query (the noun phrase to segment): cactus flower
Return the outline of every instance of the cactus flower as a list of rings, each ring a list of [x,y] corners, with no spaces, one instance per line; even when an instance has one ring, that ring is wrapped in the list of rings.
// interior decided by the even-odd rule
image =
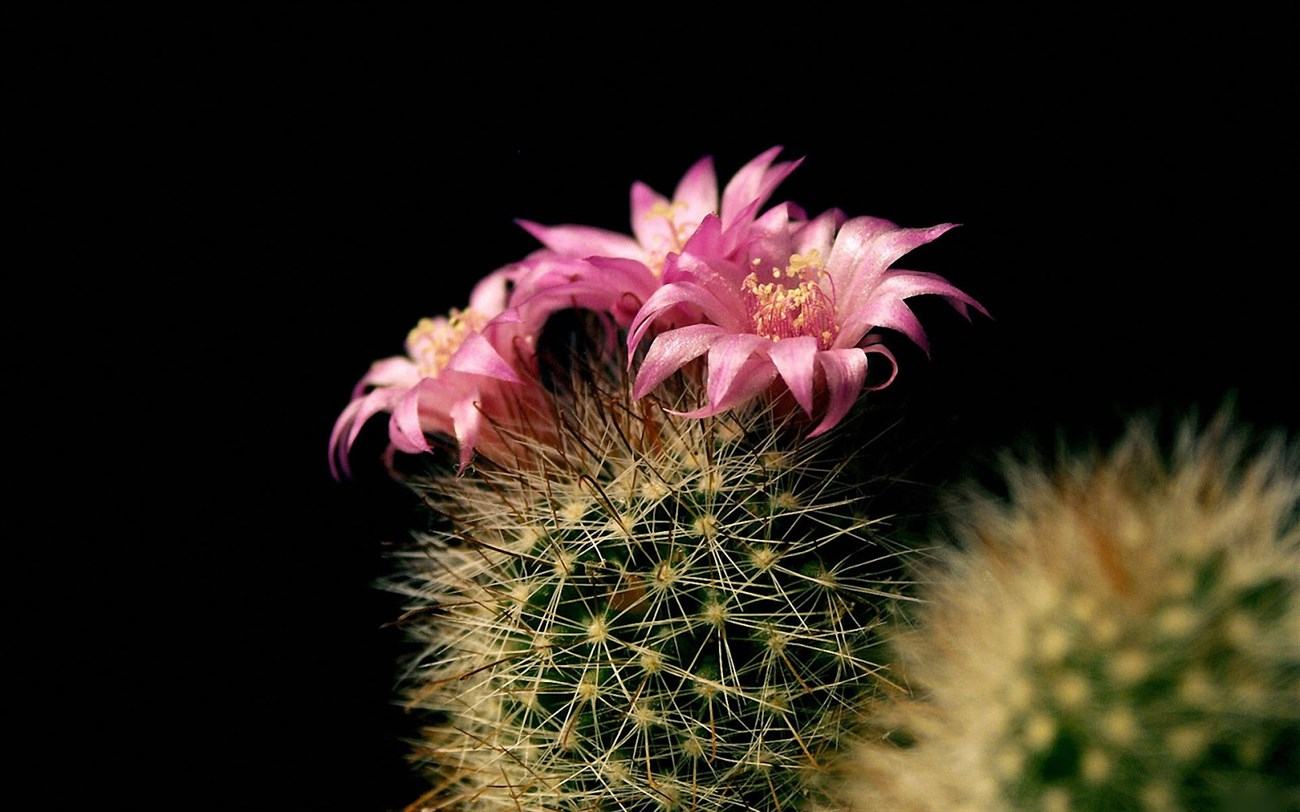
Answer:
[[[799,165],[800,161],[773,163],[781,148],[776,146],[755,157],[732,177],[723,191],[720,208],[717,181],[711,157],[704,157],[689,169],[678,184],[671,200],[639,181],[631,187],[632,236],[581,225],[546,226],[522,219],[518,223],[546,247],[535,255],[532,281],[551,303],[566,300],[579,307],[610,313],[620,325],[628,325],[640,307],[662,284],[672,280],[665,272],[672,255],[680,253],[707,217],[717,217],[725,235],[713,245],[728,258],[744,245],[758,218],[757,213],[778,186]]]
[[[506,409],[504,386],[522,389],[529,386],[517,369],[519,340],[530,350],[532,332],[526,328],[517,308],[507,309],[507,287],[514,269],[503,269],[487,276],[473,289],[467,309],[451,311],[449,316],[422,319],[408,334],[405,355],[378,360],[356,386],[351,401],[336,421],[329,443],[330,467],[335,476],[348,472],[347,456],[362,427],[375,413],[390,413],[389,434],[392,447],[408,454],[431,450],[425,432],[453,436],[459,445],[459,466],[464,469],[489,428],[485,426],[484,411],[492,412],[494,405]]]
[[[700,314],[699,322],[665,330],[655,338],[637,373],[634,396],[641,397],[686,364],[707,353],[707,404],[686,414],[695,418],[715,415],[749,401],[780,380],[810,419],[819,410],[823,416],[812,435],[824,433],[841,421],[863,389],[887,386],[895,372],[893,356],[869,331],[878,326],[897,330],[927,350],[924,330],[904,300],[927,293],[944,297],[965,315],[969,306],[985,313],[981,305],[938,275],[890,268],[898,258],[952,229],[952,223],[926,228],[901,228],[886,220],[863,216],[846,221],[837,209],[806,222],[788,220],[788,210],[778,206],[762,218],[741,247],[729,246],[725,222],[708,215],[679,255],[669,255],[664,275],[670,281],[650,296],[632,321],[628,342],[629,357],[659,318],[688,304]],[[867,386],[868,357],[883,355],[891,364],[890,376],[880,385]],[[824,385],[824,406],[815,410],[818,390]]]

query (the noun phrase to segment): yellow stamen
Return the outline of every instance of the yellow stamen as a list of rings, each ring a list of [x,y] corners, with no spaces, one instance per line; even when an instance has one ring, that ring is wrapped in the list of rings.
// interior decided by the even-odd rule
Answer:
[[[809,335],[816,337],[821,349],[829,349],[838,329],[835,320],[834,303],[822,288],[822,279],[827,273],[823,270],[820,253],[815,249],[805,254],[795,254],[790,257],[785,268],[772,267],[772,282],[759,283],[757,273],[751,273],[743,281],[742,285],[750,310],[756,333],[773,341],[793,337]],[[785,279],[799,281],[791,286]],[[754,259],[751,264],[758,265],[762,260]]]
[[[453,309],[448,317],[422,318],[408,335],[406,341],[407,351],[423,377],[436,377],[447,365],[456,351],[469,336],[483,329],[489,320],[487,316],[471,308],[463,310]]]

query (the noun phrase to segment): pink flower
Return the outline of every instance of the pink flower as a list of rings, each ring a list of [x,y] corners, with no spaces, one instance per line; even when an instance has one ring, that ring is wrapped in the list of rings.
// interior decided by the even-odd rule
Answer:
[[[810,419],[820,398],[822,418],[810,436],[821,434],[841,421],[866,385],[869,354],[880,354],[894,364],[893,355],[868,332],[877,326],[898,330],[927,350],[924,331],[904,300],[929,293],[945,297],[965,315],[967,306],[986,311],[973,299],[937,275],[889,268],[898,258],[952,229],[951,224],[919,229],[901,228],[883,219],[862,217],[844,222],[842,213],[832,210],[809,222],[788,221],[785,212],[774,209],[741,246],[727,246],[727,230],[717,217],[707,217],[679,256],[669,256],[663,276],[672,280],[649,297],[632,322],[628,342],[629,358],[659,316],[688,304],[699,311],[699,323],[668,329],[654,340],[637,373],[633,395],[639,399],[688,362],[707,354],[707,404],[685,415],[702,418],[739,406],[781,381]],[[893,368],[889,377],[878,389],[893,381]]]
[[[477,447],[486,443],[499,447],[501,439],[486,417],[506,418],[530,392],[531,383],[518,373],[531,362],[536,322],[523,319],[518,308],[507,309],[507,287],[515,269],[504,269],[489,275],[473,289],[468,308],[452,311],[449,317],[423,318],[406,338],[406,354],[377,361],[355,387],[351,401],[336,421],[329,443],[330,471],[348,473],[347,456],[363,425],[378,412],[390,413],[389,434],[392,447],[407,454],[431,451],[426,432],[454,437],[459,445],[459,465],[463,471]]]
[[[742,167],[724,188],[719,211],[718,186],[711,158],[706,156],[691,167],[678,184],[671,201],[639,181],[631,187],[632,236],[581,225],[544,226],[524,219],[518,223],[546,247],[530,258],[534,268],[527,284],[520,288],[541,290],[554,307],[575,306],[610,313],[620,325],[628,325],[643,303],[671,277],[666,273],[669,257],[681,252],[707,216],[718,217],[724,236],[715,246],[720,250],[733,252],[744,244],[757,219],[757,213],[778,186],[801,162],[772,163],[782,148],[774,146]]]

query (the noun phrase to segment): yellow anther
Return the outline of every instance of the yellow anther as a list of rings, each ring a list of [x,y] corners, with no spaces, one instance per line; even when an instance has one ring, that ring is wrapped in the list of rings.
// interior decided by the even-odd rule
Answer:
[[[424,318],[409,332],[406,341],[407,353],[415,363],[422,377],[436,377],[447,365],[457,350],[470,335],[480,331],[489,321],[488,317],[472,308],[462,310],[453,309],[449,317]]]

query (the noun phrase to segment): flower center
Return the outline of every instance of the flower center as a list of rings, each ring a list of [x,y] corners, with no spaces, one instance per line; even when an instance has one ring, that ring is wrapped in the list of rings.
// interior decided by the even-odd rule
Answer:
[[[819,252],[813,249],[808,255],[793,254],[784,269],[771,267],[772,282],[760,283],[757,271],[750,273],[742,282],[745,301],[749,309],[755,333],[773,341],[791,337],[810,336],[817,338],[820,349],[829,349],[838,331],[833,298],[823,291],[820,281],[826,275]],[[761,259],[754,259],[754,266],[761,264]]]
[[[489,321],[488,317],[471,308],[463,310],[453,309],[449,317],[423,318],[410,332],[406,340],[407,353],[416,364],[422,377],[432,378],[437,376],[450,361],[456,351],[468,336],[481,330]]]

